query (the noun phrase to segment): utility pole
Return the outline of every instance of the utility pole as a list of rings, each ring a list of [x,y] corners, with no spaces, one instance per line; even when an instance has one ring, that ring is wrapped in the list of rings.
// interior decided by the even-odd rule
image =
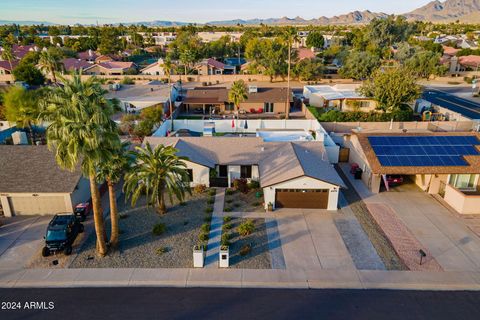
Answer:
[[[290,79],[291,59],[291,38],[289,38],[288,41],[288,62],[287,81],[287,91],[286,110],[286,119],[289,119],[290,103]]]

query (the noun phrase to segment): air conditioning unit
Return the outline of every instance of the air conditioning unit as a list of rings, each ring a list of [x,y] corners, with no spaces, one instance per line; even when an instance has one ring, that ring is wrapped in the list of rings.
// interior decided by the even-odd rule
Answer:
[[[249,93],[257,93],[258,91],[258,87],[256,86],[249,86]]]

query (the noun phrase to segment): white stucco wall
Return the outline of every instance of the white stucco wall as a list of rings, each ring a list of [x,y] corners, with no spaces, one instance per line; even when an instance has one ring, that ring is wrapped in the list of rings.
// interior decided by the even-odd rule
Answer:
[[[209,176],[210,168],[207,167],[193,162],[187,161],[185,161],[186,165],[187,165],[187,169],[192,169],[193,179],[194,180],[190,183],[192,187],[199,184],[203,184],[209,187]]]
[[[308,177],[304,176],[274,185],[269,187],[263,188],[264,193],[265,205],[266,210],[270,202],[275,205],[275,195],[276,189],[329,189],[329,197],[327,210],[337,210],[338,206],[338,201],[339,187],[325,182]]]

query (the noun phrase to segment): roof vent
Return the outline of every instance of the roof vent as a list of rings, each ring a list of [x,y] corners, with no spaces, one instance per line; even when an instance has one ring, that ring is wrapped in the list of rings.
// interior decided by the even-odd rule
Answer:
[[[256,86],[249,86],[249,91],[247,92],[252,93],[257,93],[258,91],[258,87]]]

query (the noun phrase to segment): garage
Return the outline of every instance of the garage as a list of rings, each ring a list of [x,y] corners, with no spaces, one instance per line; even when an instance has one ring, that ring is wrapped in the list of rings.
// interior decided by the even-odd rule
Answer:
[[[329,189],[276,189],[275,206],[277,208],[298,208],[321,209],[328,209],[329,193]]]
[[[14,215],[31,214],[53,214],[70,212],[72,208],[67,208],[65,198],[65,196],[49,196],[23,197],[20,196],[16,197],[8,197],[8,200],[11,212]]]

